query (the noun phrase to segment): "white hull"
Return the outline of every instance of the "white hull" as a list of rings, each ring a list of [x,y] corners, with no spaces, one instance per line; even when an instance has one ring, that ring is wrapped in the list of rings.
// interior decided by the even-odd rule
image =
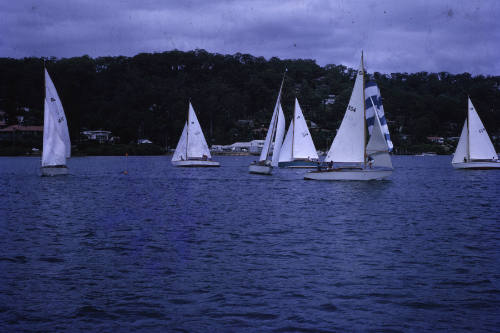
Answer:
[[[172,164],[177,167],[219,167],[220,163],[219,162],[204,160],[186,160],[182,161],[172,161]]]
[[[490,161],[492,162],[484,161],[480,161],[476,162],[468,162],[456,163],[452,163],[453,168],[458,169],[500,169],[500,162],[496,162]]]
[[[67,167],[53,167],[49,166],[47,167],[41,167],[41,176],[55,176],[68,175],[69,173],[69,171]]]
[[[271,175],[272,173],[272,166],[265,165],[251,164],[249,167],[249,173],[256,174]]]
[[[311,180],[328,180],[332,181],[337,180],[356,180],[360,181],[375,180],[380,180],[385,178],[391,175],[393,171],[391,170],[369,169],[332,169],[334,170],[318,171],[312,171],[305,174],[304,179]]]

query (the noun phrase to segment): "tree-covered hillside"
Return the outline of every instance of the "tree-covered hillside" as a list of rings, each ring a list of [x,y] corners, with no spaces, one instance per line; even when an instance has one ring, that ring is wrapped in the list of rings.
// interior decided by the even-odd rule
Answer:
[[[87,56],[64,59],[45,59],[45,63],[58,91],[67,115],[72,140],[76,142],[82,129],[109,129],[125,143],[147,137],[157,144],[175,146],[184,124],[190,98],[210,144],[223,144],[263,137],[266,132],[257,130],[269,122],[284,70],[288,67],[283,94],[282,103],[288,121],[297,95],[306,118],[319,126],[311,131],[318,149],[325,149],[332,139],[345,111],[352,89],[355,70],[341,65],[318,66],[313,60],[281,60],[277,58],[266,59],[245,54],[225,55],[208,53],[202,49],[188,52],[174,51],[150,54],[139,54],[133,57],[101,57],[94,59]],[[402,136],[415,143],[424,142],[426,136],[459,136],[466,112],[468,94],[471,98],[490,135],[500,133],[500,76],[472,76],[468,73],[458,74],[421,72],[412,74],[404,73],[372,73],[380,88],[395,147],[407,144],[401,141]],[[23,114],[27,122],[42,124],[44,85],[43,67],[44,59],[38,58],[13,59],[0,57],[0,109],[6,111],[10,123],[15,123],[17,115]],[[329,95],[335,95],[335,104],[324,104]],[[26,115],[25,106],[31,110]]]

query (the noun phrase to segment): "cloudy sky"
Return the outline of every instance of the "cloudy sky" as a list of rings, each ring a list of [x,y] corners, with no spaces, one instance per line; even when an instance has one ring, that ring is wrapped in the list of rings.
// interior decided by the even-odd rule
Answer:
[[[176,49],[183,50],[202,49],[223,54],[248,53],[258,56],[270,57],[315,59],[319,65],[340,64],[357,67],[361,50],[365,51],[368,70],[386,73],[424,71],[500,75],[500,1],[494,0],[365,0],[319,0],[315,1],[285,0],[91,0],[7,0],[0,2],[0,57],[52,56],[69,57],[87,54],[91,56],[124,55],[131,56],[141,52],[161,52]]]

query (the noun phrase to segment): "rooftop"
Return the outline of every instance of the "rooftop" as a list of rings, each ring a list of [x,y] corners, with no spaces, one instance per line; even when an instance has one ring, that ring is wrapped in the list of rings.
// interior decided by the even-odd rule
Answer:
[[[16,125],[12,125],[5,128],[1,129],[0,128],[0,132],[14,132],[18,131],[20,132],[24,131],[27,132],[31,132],[36,131],[43,132],[43,126],[30,126]]]

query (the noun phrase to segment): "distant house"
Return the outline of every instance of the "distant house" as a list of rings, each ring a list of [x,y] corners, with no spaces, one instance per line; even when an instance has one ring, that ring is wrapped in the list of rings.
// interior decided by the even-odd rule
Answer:
[[[33,140],[40,141],[40,143],[43,138],[43,126],[31,126],[15,125],[11,125],[0,130],[0,141],[16,143],[14,142],[32,142]]]
[[[327,96],[329,97],[323,100],[323,104],[328,105],[334,104],[336,99],[336,95],[334,95],[332,94]]]
[[[7,125],[6,112],[0,110],[0,127],[3,127]]]
[[[241,127],[254,127],[254,122],[253,120],[249,120],[241,119],[236,121],[237,125]]]
[[[427,140],[433,143],[442,144],[444,144],[444,139],[443,137],[439,137],[429,136],[431,137],[427,137]]]
[[[211,149],[214,151],[238,152],[249,152],[253,154],[260,154],[261,151],[264,144],[264,140],[253,140],[249,142],[236,142],[230,145],[212,145]]]
[[[100,143],[106,143],[112,141],[112,133],[111,131],[99,130],[96,130],[92,131],[83,131],[80,133],[82,137],[89,141],[96,141]]]

